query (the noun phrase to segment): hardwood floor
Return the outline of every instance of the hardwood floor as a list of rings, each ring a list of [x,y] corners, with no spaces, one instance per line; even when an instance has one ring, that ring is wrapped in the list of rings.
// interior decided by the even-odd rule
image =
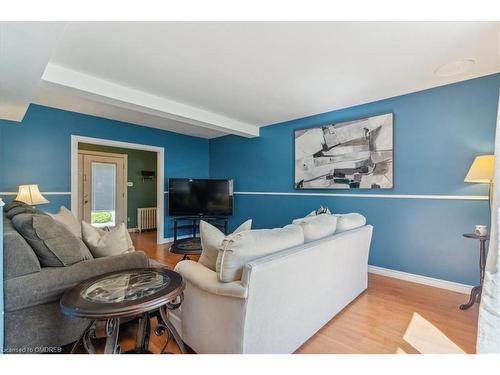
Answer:
[[[359,354],[382,353],[474,353],[476,340],[478,308],[477,304],[467,311],[459,310],[458,306],[468,299],[467,295],[377,275],[369,274],[369,288],[298,349],[296,353],[352,353]],[[156,232],[148,232],[141,234],[133,233],[132,237],[136,248],[144,251],[151,257],[173,268],[177,262],[181,260],[181,256],[169,253],[169,245],[156,245]],[[134,347],[135,327],[131,325],[121,330],[121,343],[123,352]],[[151,351],[159,353],[165,341],[164,337],[157,337],[151,334]],[[170,342],[167,351],[178,352],[176,345]]]

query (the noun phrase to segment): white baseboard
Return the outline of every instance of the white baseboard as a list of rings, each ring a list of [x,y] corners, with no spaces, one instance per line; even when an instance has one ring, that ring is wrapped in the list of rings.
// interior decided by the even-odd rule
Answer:
[[[130,228],[126,229],[129,230],[127,231],[131,233],[138,232],[138,228],[136,227],[134,228]]]
[[[473,286],[468,285],[445,280],[433,278],[425,276],[389,269],[376,266],[368,265],[368,272],[380,275],[399,279],[411,282],[427,285],[452,291],[465,294],[469,294]]]

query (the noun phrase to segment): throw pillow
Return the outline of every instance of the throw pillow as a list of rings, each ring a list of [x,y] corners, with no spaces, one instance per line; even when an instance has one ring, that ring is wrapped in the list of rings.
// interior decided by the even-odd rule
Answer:
[[[202,251],[198,262],[211,270],[216,271],[217,257],[218,257],[219,249],[226,235],[216,227],[202,220],[200,222],[200,236]],[[249,230],[251,229],[252,222],[251,218],[239,226],[233,233],[233,234]]]
[[[282,228],[270,229],[251,230],[238,233],[226,237],[223,241],[219,251],[216,268],[218,277],[221,282],[230,282],[240,280],[242,276],[243,270],[246,264],[255,259],[286,249],[303,244],[304,242],[304,236],[300,227],[296,225],[288,225]]]
[[[331,212],[328,207],[326,207],[320,206],[319,208],[313,211],[306,216],[306,217],[319,215],[324,213],[327,214],[331,214]]]
[[[337,218],[337,224],[336,233],[338,233],[363,226],[366,224],[366,218],[362,215],[358,213],[349,213],[345,214],[341,214],[335,215]]]
[[[27,205],[21,205],[10,209],[6,214],[7,218],[10,219],[19,214],[24,213],[38,214],[45,215],[45,213],[44,212],[40,210]]]
[[[90,250],[94,258],[106,257],[110,256],[123,254],[134,250],[130,236],[124,223],[119,225],[113,229],[108,231],[97,228],[94,227],[82,220],[82,236],[83,240]]]
[[[15,200],[10,202],[6,204],[5,203],[4,209],[4,213],[6,213],[12,209],[16,207],[23,206],[31,207],[25,203],[20,201]]]
[[[303,231],[304,235],[305,243],[323,238],[333,234],[335,232],[337,223],[337,217],[333,215],[327,214],[323,214],[312,216],[308,216],[304,218],[294,220],[292,223],[301,227]]]
[[[73,235],[66,226],[56,221],[49,216],[45,215],[26,213],[22,213],[13,217],[12,223],[18,232],[23,236],[33,249],[39,260],[42,267],[57,267],[68,266],[84,260],[92,259],[92,256],[82,240]]]
[[[77,238],[82,238],[81,225],[77,218],[73,214],[70,210],[63,206],[61,206],[57,214],[49,214],[52,218],[68,227],[68,228]]]

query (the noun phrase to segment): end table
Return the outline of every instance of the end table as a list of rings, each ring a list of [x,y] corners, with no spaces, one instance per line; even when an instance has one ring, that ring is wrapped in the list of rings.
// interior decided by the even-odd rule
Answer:
[[[479,240],[480,248],[480,260],[479,264],[480,270],[480,285],[472,288],[469,301],[465,304],[460,305],[460,310],[465,310],[473,306],[475,302],[480,302],[485,271],[486,255],[486,242],[490,239],[489,235],[484,236],[480,236],[474,233],[467,233],[462,235],[467,238]]]

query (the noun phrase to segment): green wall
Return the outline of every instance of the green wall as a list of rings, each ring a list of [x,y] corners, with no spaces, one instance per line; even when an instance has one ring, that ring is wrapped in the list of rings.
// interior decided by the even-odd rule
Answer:
[[[128,228],[137,228],[137,208],[144,207],[155,207],[157,199],[156,176],[151,180],[143,181],[141,170],[155,171],[157,175],[157,156],[155,152],[105,146],[81,143],[79,143],[79,149],[82,150],[106,152],[124,154],[128,154],[128,174],[127,181],[133,183],[133,186],[127,188],[127,206]]]

